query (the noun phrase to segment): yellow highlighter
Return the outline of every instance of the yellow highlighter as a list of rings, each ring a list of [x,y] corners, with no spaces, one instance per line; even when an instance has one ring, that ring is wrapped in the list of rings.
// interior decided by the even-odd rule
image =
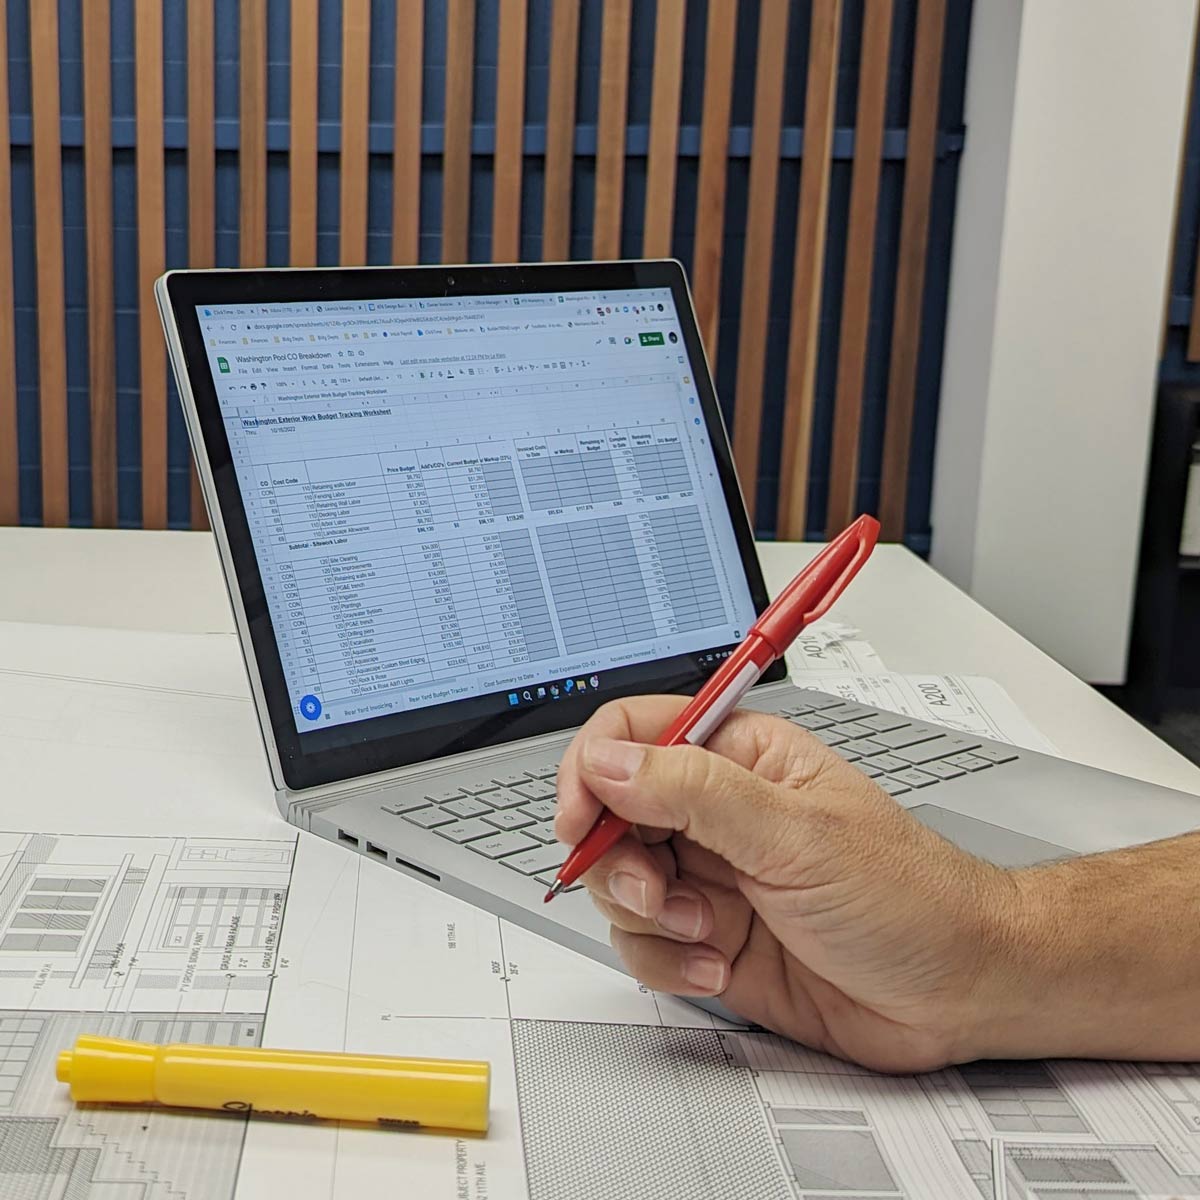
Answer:
[[[57,1081],[68,1084],[75,1102],[143,1104],[150,1103],[308,1120],[327,1119],[375,1123],[381,1126],[487,1132],[491,1068],[487,1062],[394,1057],[358,1054],[179,1044],[160,1045],[82,1034],[71,1049],[58,1054]]]

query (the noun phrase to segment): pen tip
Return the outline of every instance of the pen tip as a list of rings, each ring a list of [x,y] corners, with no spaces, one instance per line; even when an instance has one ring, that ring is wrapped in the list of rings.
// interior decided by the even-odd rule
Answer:
[[[556,880],[544,897],[544,903],[548,903],[563,891],[563,884],[562,880]]]

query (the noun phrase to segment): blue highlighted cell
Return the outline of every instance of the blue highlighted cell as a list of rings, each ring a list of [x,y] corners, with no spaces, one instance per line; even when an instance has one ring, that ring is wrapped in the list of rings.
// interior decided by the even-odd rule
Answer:
[[[310,721],[314,721],[318,719],[322,712],[322,706],[318,696],[311,694],[307,694],[300,699],[299,706],[300,712],[303,717]]]

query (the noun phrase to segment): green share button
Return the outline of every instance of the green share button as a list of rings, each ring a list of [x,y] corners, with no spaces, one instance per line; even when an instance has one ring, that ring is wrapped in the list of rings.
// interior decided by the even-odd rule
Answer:
[[[664,343],[664,337],[663,332],[643,332],[639,334],[640,343],[643,347],[648,346],[662,346]]]

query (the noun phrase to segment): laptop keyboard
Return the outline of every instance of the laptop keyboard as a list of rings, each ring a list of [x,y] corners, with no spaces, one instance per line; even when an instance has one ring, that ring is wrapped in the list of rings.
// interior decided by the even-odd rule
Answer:
[[[490,773],[463,772],[462,778],[382,804],[383,811],[466,847],[548,887],[569,852],[553,836],[558,761],[548,761],[522,770],[499,765]],[[895,797],[1018,760],[1019,751],[962,733],[914,723],[904,717],[817,693],[801,693],[805,698],[780,709],[777,714],[806,729]]]

